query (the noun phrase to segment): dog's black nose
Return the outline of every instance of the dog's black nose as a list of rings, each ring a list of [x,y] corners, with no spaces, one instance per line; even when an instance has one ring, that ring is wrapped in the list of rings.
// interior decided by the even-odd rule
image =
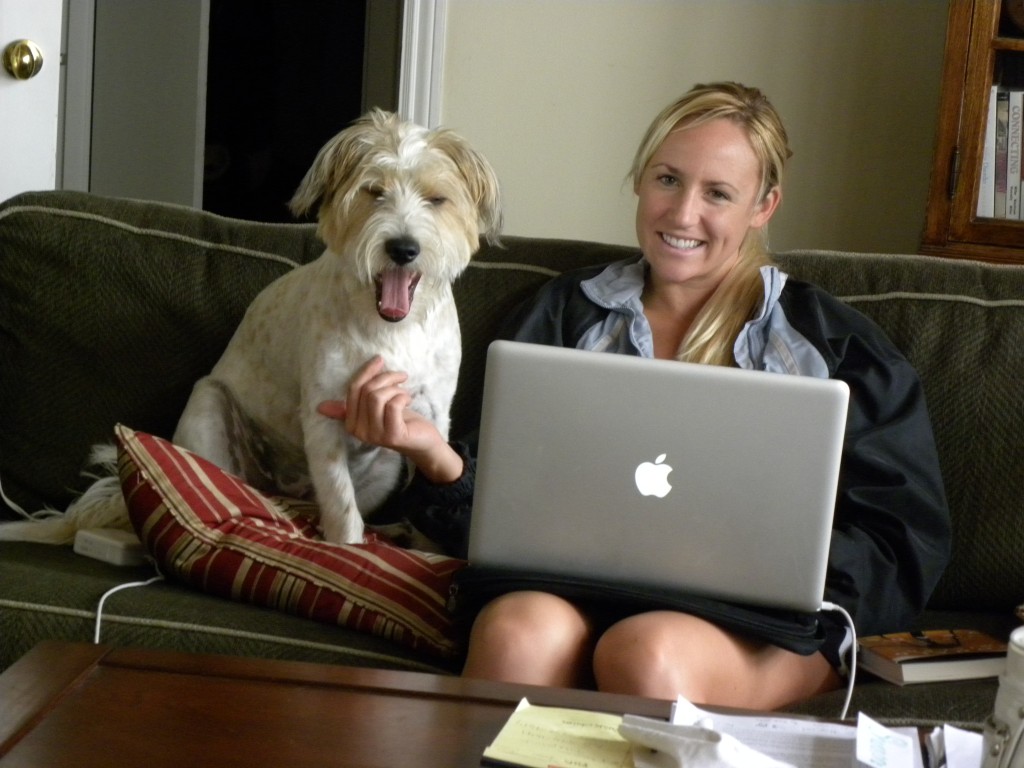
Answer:
[[[390,239],[385,242],[385,251],[393,262],[399,265],[404,265],[413,261],[420,254],[420,247],[417,241],[410,237],[398,237]]]

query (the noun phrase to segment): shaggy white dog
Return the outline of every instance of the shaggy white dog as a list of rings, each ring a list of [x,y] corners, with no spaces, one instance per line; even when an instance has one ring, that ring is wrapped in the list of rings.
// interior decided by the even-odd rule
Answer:
[[[396,452],[359,442],[345,431],[343,422],[318,414],[317,404],[342,397],[352,374],[369,359],[380,354],[388,368],[405,372],[413,409],[431,420],[446,438],[461,354],[461,338],[451,285],[477,251],[482,236],[496,241],[502,223],[498,181],[487,160],[451,131],[426,129],[376,109],[330,140],[320,151],[290,204],[298,216],[318,209],[318,232],[327,247],[321,257],[282,276],[257,295],[212,373],[197,382],[172,439],[257,487],[301,495],[312,487],[320,509],[324,539],[341,544],[363,541],[363,516],[378,507],[401,480],[403,460]],[[0,526],[0,538],[70,541],[78,528],[123,525],[127,516],[114,478],[102,478],[61,517]]]

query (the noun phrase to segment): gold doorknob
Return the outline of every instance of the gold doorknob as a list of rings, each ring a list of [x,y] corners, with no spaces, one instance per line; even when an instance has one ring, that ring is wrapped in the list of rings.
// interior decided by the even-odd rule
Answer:
[[[3,67],[14,78],[20,80],[27,80],[38,74],[43,64],[43,57],[41,49],[32,40],[23,39],[14,41],[7,45],[3,52]]]

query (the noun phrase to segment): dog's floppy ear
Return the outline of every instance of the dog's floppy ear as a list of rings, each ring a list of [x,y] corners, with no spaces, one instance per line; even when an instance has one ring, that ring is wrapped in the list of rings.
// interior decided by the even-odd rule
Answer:
[[[452,131],[440,129],[433,133],[431,144],[449,156],[454,162],[466,182],[473,200],[477,207],[481,232],[490,244],[498,244],[503,222],[503,211],[499,181],[495,172],[484,156],[475,150],[463,139]]]
[[[348,127],[329,140],[320,150],[289,203],[289,208],[295,216],[302,217],[330,203],[337,192],[345,186],[359,167],[372,143],[366,139],[377,127],[381,120],[385,120],[388,116],[380,110],[375,110],[357,119]]]

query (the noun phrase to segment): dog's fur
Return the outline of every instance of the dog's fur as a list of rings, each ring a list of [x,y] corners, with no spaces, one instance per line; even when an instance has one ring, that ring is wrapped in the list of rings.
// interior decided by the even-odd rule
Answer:
[[[430,419],[446,438],[461,354],[460,332],[451,286],[479,247],[481,235],[495,242],[502,226],[498,181],[488,162],[455,133],[441,129],[431,131],[375,109],[330,140],[320,151],[291,202],[292,211],[300,216],[317,210],[318,232],[327,247],[321,257],[282,276],[258,294],[211,374],[197,382],[172,439],[257,487],[302,496],[311,486],[321,510],[321,526],[325,539],[339,544],[363,541],[363,516],[377,508],[396,487],[402,475],[402,458],[393,451],[361,443],[346,433],[343,423],[317,413],[320,401],[342,399],[352,374],[374,355],[381,355],[388,369],[407,372],[413,409]],[[116,520],[62,520],[65,540],[76,528],[122,522],[123,506]]]

